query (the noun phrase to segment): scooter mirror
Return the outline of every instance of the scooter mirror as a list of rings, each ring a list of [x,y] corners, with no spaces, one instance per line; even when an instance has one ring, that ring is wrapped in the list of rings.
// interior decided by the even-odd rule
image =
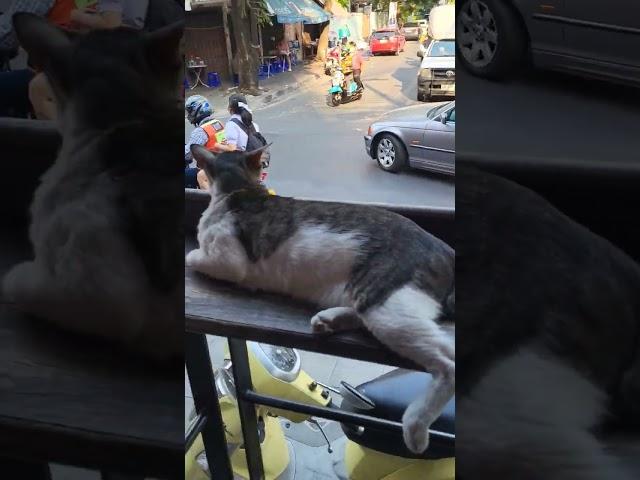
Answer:
[[[370,410],[375,408],[375,403],[367,397],[345,381],[341,381],[340,388],[340,394],[343,398],[343,400],[349,403],[355,407],[362,410]]]

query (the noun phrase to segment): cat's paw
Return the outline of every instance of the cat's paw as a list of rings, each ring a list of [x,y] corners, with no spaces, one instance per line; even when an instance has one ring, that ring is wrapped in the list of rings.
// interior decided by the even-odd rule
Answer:
[[[33,280],[33,262],[25,262],[14,266],[2,279],[2,288],[1,292],[2,300],[6,302],[19,302],[24,301],[30,289],[30,284]]]
[[[312,331],[319,334],[329,334],[334,332],[332,327],[333,317],[328,317],[324,312],[320,312],[312,317],[311,321]]]
[[[334,307],[323,310],[317,313],[311,320],[312,329],[314,333],[325,333],[325,334],[355,329],[361,327],[362,321],[354,309],[349,307]]]
[[[198,249],[190,251],[186,256],[185,259],[185,266],[191,268],[192,268],[198,265],[197,264],[199,257],[199,251]]]
[[[421,454],[426,451],[429,445],[429,431],[428,426],[424,422],[417,418],[407,411],[403,417],[403,435],[406,446],[411,451],[416,454]]]

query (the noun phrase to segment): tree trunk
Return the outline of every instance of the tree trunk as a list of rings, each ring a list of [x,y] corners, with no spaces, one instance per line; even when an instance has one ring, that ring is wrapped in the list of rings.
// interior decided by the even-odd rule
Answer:
[[[255,95],[259,95],[258,84],[258,60],[256,50],[252,47],[251,36],[252,38],[251,19],[248,9],[249,9],[247,0],[232,0],[231,5],[231,17],[233,24],[233,31],[236,47],[235,61],[236,71],[239,77],[239,90],[244,93]]]
[[[316,59],[324,62],[327,56],[328,44],[330,28],[330,21],[323,29],[319,38],[318,42],[316,55]],[[333,0],[326,0],[324,6],[324,10],[331,13],[331,11]]]

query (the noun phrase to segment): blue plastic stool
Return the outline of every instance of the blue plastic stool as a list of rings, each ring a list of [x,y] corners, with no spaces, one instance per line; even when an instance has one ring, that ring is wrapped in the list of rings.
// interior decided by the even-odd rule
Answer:
[[[210,88],[216,88],[221,86],[221,82],[219,76],[217,72],[209,72],[207,75],[207,83]]]
[[[183,81],[183,86],[185,89],[189,89],[191,88],[189,83],[187,79],[185,78]]]
[[[235,86],[238,86],[239,84],[239,75],[237,74],[233,74],[233,82]]]
[[[283,65],[281,60],[273,60],[271,64],[271,70],[272,74],[277,74],[282,72],[283,70]]]

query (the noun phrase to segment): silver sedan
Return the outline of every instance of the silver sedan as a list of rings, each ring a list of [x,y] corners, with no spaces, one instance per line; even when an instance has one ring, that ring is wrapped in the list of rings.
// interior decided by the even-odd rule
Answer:
[[[455,101],[450,102],[420,105],[399,109],[388,113],[372,124],[364,138],[367,154],[376,161],[383,170],[396,173],[405,167],[411,167],[453,175],[455,171]]]

